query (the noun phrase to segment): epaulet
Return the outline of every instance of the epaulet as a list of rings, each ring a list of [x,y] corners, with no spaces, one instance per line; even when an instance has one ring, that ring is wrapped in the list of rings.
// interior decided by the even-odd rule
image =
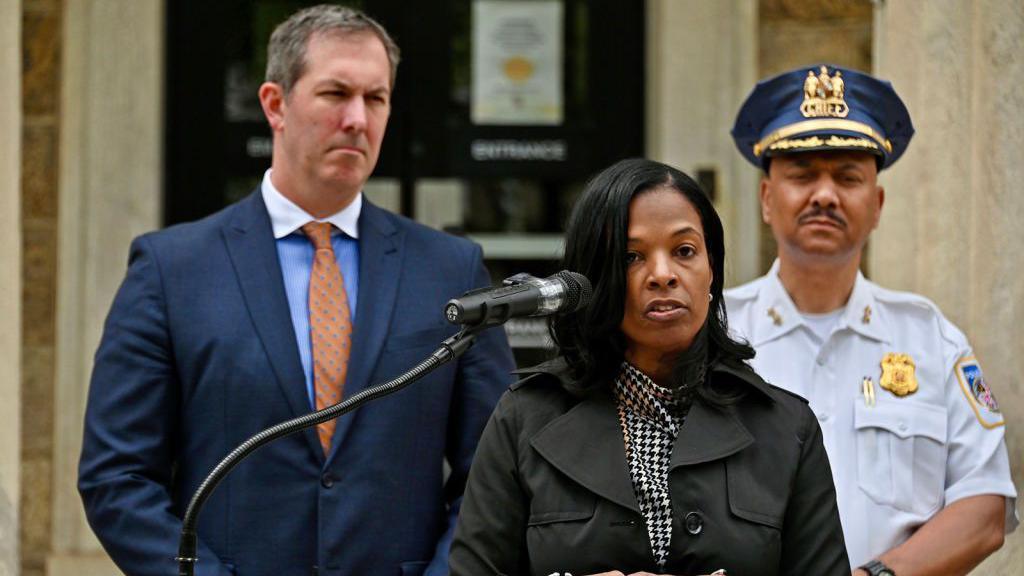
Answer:
[[[941,337],[950,345],[956,347],[962,347],[969,346],[966,337],[961,330],[946,318],[936,303],[924,296],[913,292],[893,290],[873,285],[875,298],[879,301],[895,307],[904,307],[925,313],[930,321],[936,322]]]
[[[809,404],[809,401],[804,397],[800,395],[788,390],[772,384],[769,384],[770,387],[776,391],[778,391],[797,399],[805,404]]]
[[[893,305],[907,305],[926,310],[937,315],[941,315],[938,306],[929,299],[922,295],[911,292],[894,290],[882,287],[872,283],[875,298],[880,301]]]
[[[531,382],[536,383],[544,379],[545,376],[550,377],[554,377],[550,374],[542,372],[534,372],[526,375],[510,385],[509,390],[513,391],[517,390]]]
[[[559,381],[568,375],[568,365],[564,357],[557,357],[537,365],[518,369],[511,373],[518,376],[522,379],[511,385],[510,390],[516,390],[527,382],[543,380],[536,377],[545,375]]]

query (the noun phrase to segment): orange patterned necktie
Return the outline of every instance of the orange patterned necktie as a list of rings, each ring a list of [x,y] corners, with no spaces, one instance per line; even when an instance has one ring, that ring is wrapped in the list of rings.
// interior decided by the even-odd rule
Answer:
[[[352,326],[346,290],[330,239],[332,224],[324,222],[311,222],[301,227],[315,248],[309,288],[309,317],[313,363],[313,377],[317,411],[341,401],[350,355]],[[318,426],[319,439],[325,454],[329,453],[336,420],[332,419]]]

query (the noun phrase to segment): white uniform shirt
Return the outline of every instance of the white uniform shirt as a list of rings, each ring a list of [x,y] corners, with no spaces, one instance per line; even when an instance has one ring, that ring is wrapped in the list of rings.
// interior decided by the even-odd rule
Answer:
[[[986,494],[1007,496],[1007,533],[1016,527],[1015,502],[1016,492],[1010,476],[1002,417],[965,337],[929,300],[914,294],[883,289],[858,274],[849,302],[824,343],[813,335],[778,278],[778,261],[767,275],[724,293],[731,332],[753,345],[757,354],[751,363],[757,373],[770,383],[805,397],[819,419],[834,478],[841,521],[852,568],[860,565],[901,543],[942,508],[964,497]],[[907,354],[913,360],[917,391],[901,397],[881,387],[882,359],[889,353]],[[870,379],[876,402],[870,406],[864,395],[865,379]]]

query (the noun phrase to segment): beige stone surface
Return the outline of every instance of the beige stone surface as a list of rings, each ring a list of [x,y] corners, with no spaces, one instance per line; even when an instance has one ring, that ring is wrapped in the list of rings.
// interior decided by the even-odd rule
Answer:
[[[24,346],[22,352],[22,402],[23,408],[21,453],[24,462],[44,460],[48,462],[53,458],[53,431],[54,421],[53,391],[55,354],[53,346]],[[51,479],[36,476],[32,481],[49,483]],[[23,484],[28,482],[23,473]]]
[[[842,20],[852,18],[866,18],[870,20],[872,16],[872,2],[868,0],[760,0],[761,21],[783,20],[793,22],[816,22]]]
[[[21,568],[24,576],[31,570],[41,574],[45,569],[46,558],[50,545],[51,492],[53,471],[51,458],[27,458],[22,461],[22,494],[20,510],[20,556]]]
[[[61,2],[50,0],[24,4],[21,50],[22,60],[22,212],[22,295],[21,484],[22,490],[19,505],[19,561],[22,576],[42,576],[51,540],[51,524],[53,473],[53,445],[54,365],[58,194],[57,185],[59,122],[58,118]]]
[[[904,0],[881,5],[876,26],[876,70],[892,81],[911,111],[918,132],[905,157],[883,177],[887,198],[880,228],[875,235],[872,268],[875,278],[885,285],[919,292],[933,299],[969,338],[996,393],[1007,423],[1005,430],[1011,466],[1018,492],[1024,487],[1024,353],[1024,253],[1021,249],[1024,196],[1019,189],[1024,175],[1024,93],[1019,88],[1024,82],[1024,3],[995,0]],[[1024,530],[1018,530],[1001,550],[986,561],[975,574],[1019,574],[1024,563]]]
[[[23,156],[22,165],[22,203],[23,217],[30,220],[41,219],[55,220],[57,213],[57,168],[58,132],[56,118],[52,116],[27,116],[24,120],[22,135]]]
[[[21,4],[19,0],[0,1],[0,78],[5,79],[0,85],[0,270],[7,271],[0,275],[0,576],[15,576],[18,572],[17,536],[19,528],[17,503],[20,497],[20,424],[21,299],[21,257],[20,208],[21,114],[20,108],[21,94]]]
[[[771,76],[798,67],[821,62],[826,62],[866,71],[870,71],[872,40],[872,20],[869,13],[866,18],[859,20],[850,18],[839,21],[762,21],[759,36],[760,68],[763,77]]]
[[[57,328],[57,368],[55,437],[52,558],[101,554],[101,549],[86,522],[75,484],[86,395],[93,354],[114,292],[124,276],[130,239],[159,226],[162,182],[164,1],[79,0],[67,3],[63,17],[63,56],[61,62],[61,103]],[[56,561],[56,575],[67,565]]]
[[[47,563],[46,574],[53,576],[73,575],[78,576],[119,576],[123,574],[105,554],[99,553],[91,554],[64,554],[51,557]]]
[[[693,176],[701,169],[715,170],[717,192],[716,205],[725,227],[728,256],[726,264],[727,285],[750,280],[758,274],[757,244],[758,240],[757,174],[736,150],[729,133],[737,110],[756,80],[756,57],[757,3],[752,0],[724,0],[718,3],[699,0],[662,0],[648,2],[647,142],[646,147],[648,156],[676,167]]]
[[[23,279],[22,294],[22,313],[23,345],[27,347],[52,346],[55,338],[54,327],[56,288],[55,282],[57,253],[57,226],[54,220],[35,219],[22,221],[23,243],[22,268]]]
[[[58,111],[59,93],[54,88],[59,82],[60,21],[60,2],[51,1],[47,2],[26,2],[23,16],[23,80],[22,85],[23,107],[25,115],[52,114]]]
[[[21,482],[19,546],[22,576],[41,576],[45,570],[45,564],[51,541],[51,526],[53,474],[54,357],[53,346],[26,346],[22,349],[22,371]]]

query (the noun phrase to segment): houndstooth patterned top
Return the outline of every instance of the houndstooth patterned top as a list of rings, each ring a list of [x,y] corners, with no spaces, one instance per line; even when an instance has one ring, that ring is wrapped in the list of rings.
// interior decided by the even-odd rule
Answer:
[[[692,388],[673,390],[659,386],[639,370],[627,362],[623,362],[620,373],[615,382],[615,393],[619,419],[624,436],[627,461],[635,494],[648,531],[654,558],[659,568],[664,568],[668,555],[672,531],[672,511],[668,483],[668,469],[673,445],[692,402]]]

